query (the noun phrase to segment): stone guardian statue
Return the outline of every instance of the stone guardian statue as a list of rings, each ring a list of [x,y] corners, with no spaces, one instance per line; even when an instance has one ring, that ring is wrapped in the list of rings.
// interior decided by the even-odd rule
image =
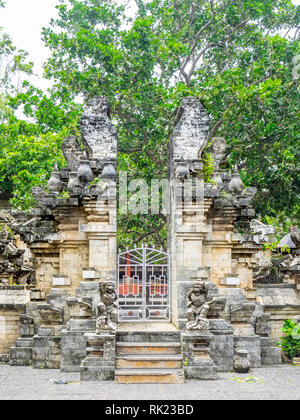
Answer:
[[[96,332],[98,335],[101,331],[105,331],[109,330],[112,331],[116,331],[117,323],[117,317],[118,299],[117,294],[115,290],[115,285],[113,281],[109,277],[106,282],[99,282],[100,296],[100,301],[97,307],[98,311],[98,315],[96,327]]]
[[[209,322],[207,316],[210,306],[214,301],[216,299],[208,299],[208,283],[204,282],[195,282],[192,288],[188,291],[186,300],[187,306],[187,319],[186,330],[194,330],[207,331],[209,328]]]

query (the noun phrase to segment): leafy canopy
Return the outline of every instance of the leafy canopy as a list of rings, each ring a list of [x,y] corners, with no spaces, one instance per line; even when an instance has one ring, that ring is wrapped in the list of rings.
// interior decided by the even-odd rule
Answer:
[[[55,82],[50,96],[38,94],[28,87],[27,93],[12,100],[13,106],[25,105],[25,110],[43,132],[59,132],[65,126],[75,132],[80,110],[77,100],[97,95],[105,95],[111,100],[113,121],[119,133],[119,170],[127,170],[130,178],[143,178],[147,180],[165,177],[168,140],[178,105],[185,95],[195,95],[203,102],[211,116],[211,137],[224,134],[228,144],[224,166],[229,168],[238,163],[245,184],[258,187],[258,192],[254,204],[257,211],[263,216],[275,217],[279,212],[285,218],[297,219],[299,215],[299,131],[297,123],[299,115],[299,100],[298,81],[293,79],[293,58],[299,54],[298,30],[293,29],[299,26],[299,9],[289,0],[209,0],[135,0],[136,12],[133,18],[126,1],[102,0],[60,0],[57,6],[59,13],[58,20],[51,20],[49,28],[43,28],[43,38],[52,55],[45,66],[45,76]],[[164,244],[166,233],[164,215],[142,216],[119,215],[119,240],[123,245],[148,240]]]

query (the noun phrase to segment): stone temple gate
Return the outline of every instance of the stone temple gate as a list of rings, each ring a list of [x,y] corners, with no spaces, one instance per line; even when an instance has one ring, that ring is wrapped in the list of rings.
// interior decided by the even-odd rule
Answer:
[[[240,364],[241,356],[246,354],[249,365],[254,367],[281,362],[280,350],[275,346],[285,318],[300,318],[300,233],[294,230],[286,239],[292,248],[291,254],[278,260],[278,282],[268,282],[273,262],[270,256],[262,253],[262,243],[267,242],[273,230],[253,218],[255,214],[250,203],[257,189],[244,186],[238,172],[232,174],[219,167],[227,144],[222,137],[213,138],[209,145],[209,117],[197,98],[184,98],[178,111],[168,150],[168,175],[170,187],[170,211],[168,217],[168,253],[145,246],[117,253],[117,207],[116,192],[117,170],[117,133],[110,120],[110,107],[106,98],[96,96],[86,103],[81,120],[82,146],[76,137],[66,137],[62,147],[68,166],[60,171],[56,167],[48,183],[48,189],[37,188],[33,191],[38,205],[28,214],[13,212],[0,216],[15,234],[14,240],[1,231],[0,316],[0,355],[8,354],[10,365],[30,365],[34,368],[55,368],[70,372],[80,371],[82,380],[117,380],[121,382],[182,382],[185,378],[216,379],[218,371],[229,371]],[[202,171],[204,150],[210,154],[214,162],[213,182],[203,182]],[[13,261],[22,285],[10,286],[9,279],[14,274]],[[201,184],[201,195],[197,193],[194,180]],[[188,188],[191,200],[184,200]]]

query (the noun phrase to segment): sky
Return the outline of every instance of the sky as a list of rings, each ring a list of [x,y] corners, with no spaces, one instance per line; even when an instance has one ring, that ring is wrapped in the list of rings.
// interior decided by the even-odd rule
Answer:
[[[33,79],[42,89],[50,87],[50,82],[42,79],[42,64],[47,58],[49,54],[41,39],[41,33],[42,27],[47,26],[51,18],[57,16],[55,6],[58,0],[5,0],[5,8],[0,8],[0,27],[4,29],[11,37],[15,46],[28,52],[30,59],[35,63],[34,71],[39,75]]]
[[[4,29],[11,37],[15,45],[19,48],[26,50],[29,54],[30,59],[35,63],[34,71],[37,75],[33,80],[40,88],[45,89],[50,86],[50,82],[42,78],[42,63],[46,60],[49,55],[48,49],[44,45],[41,39],[41,33],[42,27],[47,26],[51,18],[57,16],[57,12],[54,6],[59,2],[56,0],[5,0],[6,7],[0,9],[0,27]],[[300,5],[300,0],[291,0],[294,4]]]

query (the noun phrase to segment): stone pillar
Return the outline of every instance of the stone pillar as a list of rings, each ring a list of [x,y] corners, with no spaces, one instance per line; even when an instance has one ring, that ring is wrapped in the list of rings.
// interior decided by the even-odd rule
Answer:
[[[63,320],[63,314],[62,310],[54,308],[47,304],[40,304],[38,307],[42,320],[42,324],[38,330],[38,334],[33,337],[32,360],[32,364],[33,368],[43,368],[58,369],[60,368],[61,336],[61,332]]]
[[[85,333],[94,331],[96,327],[96,321],[95,317],[92,317],[92,305],[80,299],[73,297],[69,297],[66,302],[69,312],[70,319],[62,331],[61,346],[61,362],[60,367],[63,372],[80,372],[80,365],[82,361],[86,356],[86,341],[84,335]]]
[[[217,369],[213,361],[210,356],[210,344],[213,337],[211,333],[198,331],[189,331],[181,334],[183,350],[183,367],[186,379],[214,380],[218,378]]]
[[[15,346],[10,348],[10,357],[9,361],[10,365],[19,366],[29,366],[32,362],[32,348],[34,332],[34,321],[32,317],[31,317],[24,314],[20,316],[20,321],[19,332],[21,337],[17,340]]]
[[[89,247],[89,252],[88,267],[95,270],[98,274],[97,277],[104,279],[110,276],[116,279],[117,250],[116,235],[116,201],[115,196],[109,196],[106,201],[101,199],[95,200],[85,200],[84,205],[85,210],[88,215],[87,218],[88,223],[80,225],[80,230],[87,235]]]
[[[81,381],[96,381],[115,380],[115,351],[116,333],[112,332],[102,332],[101,334],[89,333],[85,334],[87,345],[86,352],[87,350],[87,357],[82,361],[80,369],[80,375]]]
[[[186,319],[185,296],[187,289],[191,287],[191,277],[197,277],[197,269],[202,269],[204,264],[203,257],[203,242],[208,231],[206,216],[211,203],[211,199],[204,199],[203,183],[199,178],[199,172],[202,167],[201,153],[207,143],[208,125],[208,116],[204,108],[196,98],[187,97],[183,100],[179,110],[177,120],[169,145],[169,161],[170,205],[168,220],[168,244],[171,261],[171,284],[172,305],[171,310],[173,323],[181,328],[185,325]],[[195,198],[197,193],[197,201]]]
[[[59,207],[52,212],[59,223],[58,225],[58,229],[60,233],[60,240],[58,244],[59,256],[59,273],[55,276],[53,276],[53,287],[59,288],[62,287],[67,287],[74,294],[82,279],[82,269],[87,265],[88,257],[88,244],[86,236],[80,229],[80,225],[86,221],[86,214],[82,208],[69,208]]]

